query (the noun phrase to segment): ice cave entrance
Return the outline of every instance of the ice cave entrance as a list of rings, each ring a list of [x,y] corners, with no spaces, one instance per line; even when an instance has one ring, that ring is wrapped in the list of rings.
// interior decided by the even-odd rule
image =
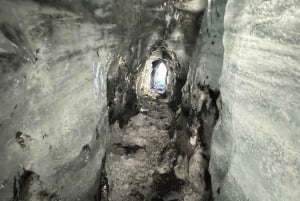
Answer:
[[[166,89],[167,81],[167,68],[164,62],[160,60],[152,62],[152,69],[153,67],[151,74],[151,88],[155,90],[164,90]]]

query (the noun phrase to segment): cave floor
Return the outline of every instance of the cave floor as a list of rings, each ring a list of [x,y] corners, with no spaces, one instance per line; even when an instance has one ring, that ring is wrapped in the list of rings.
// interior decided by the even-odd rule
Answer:
[[[141,112],[137,115],[131,118],[130,122],[121,129],[116,123],[112,128],[111,150],[106,159],[106,172],[108,180],[108,198],[102,198],[102,200],[117,201],[140,201],[144,200],[155,201],[181,201],[188,192],[189,187],[183,180],[179,179],[175,176],[174,167],[176,165],[177,155],[174,144],[169,136],[169,128],[174,114],[164,99],[141,99]]]

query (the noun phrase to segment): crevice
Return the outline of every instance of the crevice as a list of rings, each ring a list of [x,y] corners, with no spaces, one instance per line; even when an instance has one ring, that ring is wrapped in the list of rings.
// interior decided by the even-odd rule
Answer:
[[[155,173],[155,175],[153,177],[154,181],[153,186],[153,195],[151,199],[151,201],[161,200],[172,191],[177,192],[181,191],[182,187],[185,183],[185,181],[177,178],[173,169],[171,171],[163,174]]]
[[[141,149],[144,149],[144,147],[137,145],[126,145],[119,143],[114,143],[113,145],[118,148],[122,148],[125,152],[126,155],[130,154],[134,154]]]
[[[13,197],[12,201],[30,201],[34,200],[53,201],[59,201],[59,199],[58,195],[54,192],[44,187],[40,179],[39,175],[31,171],[27,170],[24,169],[22,174],[14,177],[14,182]]]
[[[201,147],[203,148],[203,159],[206,161],[205,166],[205,171],[204,175],[205,187],[206,191],[209,192],[208,201],[212,201],[213,200],[212,195],[212,184],[211,177],[210,173],[208,169],[209,168],[211,144],[212,133],[216,123],[219,117],[219,110],[217,105],[217,101],[219,97],[220,93],[219,90],[215,90],[211,89],[208,85],[200,85],[199,83],[198,87],[207,94],[207,98],[201,108],[197,115],[197,118],[201,125],[198,130]]]
[[[100,171],[99,186],[97,193],[95,196],[94,200],[97,201],[109,201],[108,198],[109,191],[109,187],[107,175],[106,170],[106,154],[102,160],[101,169]]]
[[[213,129],[218,119],[219,115],[219,111],[217,105],[217,101],[219,97],[219,91],[211,89],[209,86],[205,85],[198,84],[196,92],[191,90],[187,83],[187,89],[184,94],[179,108],[175,117],[172,122],[170,132],[170,136],[171,138],[175,137],[175,141],[176,149],[179,155],[184,158],[187,157],[188,164],[190,163],[190,159],[195,156],[196,152],[195,153],[196,146],[199,146],[202,151],[202,155],[201,156],[203,160],[202,167],[198,167],[204,171],[202,172],[205,186],[203,190],[205,191],[205,196],[208,201],[212,201],[212,188],[211,177],[208,168],[210,157],[210,152],[211,140]],[[198,142],[194,147],[190,143],[190,141],[197,136]],[[189,173],[189,166],[187,166],[187,170]]]

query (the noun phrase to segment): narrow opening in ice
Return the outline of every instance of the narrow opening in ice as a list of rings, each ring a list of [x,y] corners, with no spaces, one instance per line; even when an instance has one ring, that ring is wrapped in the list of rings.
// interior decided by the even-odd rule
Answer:
[[[152,62],[152,69],[153,67],[151,74],[151,88],[155,90],[165,90],[167,85],[167,68],[165,64],[162,60],[159,60]]]

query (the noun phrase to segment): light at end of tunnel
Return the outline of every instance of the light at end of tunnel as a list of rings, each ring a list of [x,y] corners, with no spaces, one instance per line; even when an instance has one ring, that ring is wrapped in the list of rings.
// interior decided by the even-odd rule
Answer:
[[[162,62],[161,61],[158,65],[153,67],[153,69],[151,79],[151,85],[152,89],[163,90],[167,89],[166,88],[167,69],[166,65]]]

